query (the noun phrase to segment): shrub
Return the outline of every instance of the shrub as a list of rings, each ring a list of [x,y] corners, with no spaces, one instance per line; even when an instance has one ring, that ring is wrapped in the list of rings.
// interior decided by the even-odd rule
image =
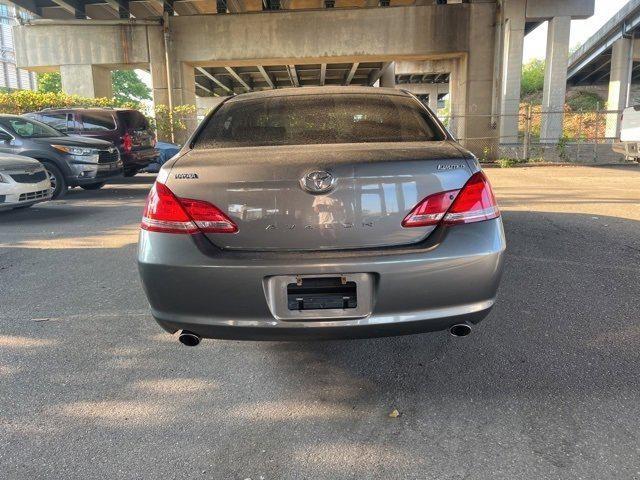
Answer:
[[[185,105],[175,106],[172,113],[167,105],[156,105],[154,110],[155,118],[150,120],[155,127],[159,139],[164,140],[171,140],[171,130],[173,126],[174,139],[178,142],[182,142],[195,125],[196,117],[196,109],[195,105]]]
[[[544,84],[545,64],[544,60],[534,59],[523,66],[521,85],[521,96],[531,95],[531,94],[542,91]]]
[[[26,90],[19,90],[8,93],[6,92],[0,92],[0,113],[19,114],[50,108],[91,107],[120,107],[140,109],[140,104],[135,102],[123,102],[115,99],[103,98],[89,98],[66,94],[49,92],[45,93]]]

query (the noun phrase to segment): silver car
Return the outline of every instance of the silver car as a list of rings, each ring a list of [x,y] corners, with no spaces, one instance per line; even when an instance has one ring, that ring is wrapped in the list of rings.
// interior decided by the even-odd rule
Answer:
[[[52,191],[49,177],[43,165],[35,159],[6,153],[0,153],[0,210],[26,208],[40,202],[50,200],[52,196]]]
[[[505,241],[500,213],[490,186],[473,155],[460,146],[427,107],[409,93],[392,89],[357,87],[323,87],[275,90],[245,94],[228,99],[208,115],[179,154],[163,166],[149,194],[142,221],[138,256],[139,270],[154,318],[168,332],[180,331],[181,343],[194,346],[203,338],[290,340],[384,336],[448,329],[455,335],[464,335],[493,308],[501,274]]]

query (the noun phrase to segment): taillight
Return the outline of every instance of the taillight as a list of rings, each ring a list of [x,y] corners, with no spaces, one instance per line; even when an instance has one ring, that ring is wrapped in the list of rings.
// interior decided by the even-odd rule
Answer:
[[[205,233],[236,233],[238,229],[234,222],[227,217],[223,212],[213,205],[205,201],[176,197],[166,185],[156,182],[150,190],[145,207],[141,225],[142,229],[155,232],[192,234],[200,232]]]
[[[438,193],[430,196],[421,201],[405,218],[402,223],[402,227],[414,227],[434,225],[441,223],[445,225],[452,225],[477,222],[500,217],[500,212],[489,182],[483,172],[478,172],[471,176],[462,189]]]
[[[133,144],[133,140],[131,134],[127,132],[127,133],[124,134],[122,138],[122,142],[123,150],[127,153],[131,152]]]
[[[458,190],[443,192],[432,195],[426,198],[419,203],[402,222],[402,227],[415,227],[437,225],[445,215],[458,194]]]

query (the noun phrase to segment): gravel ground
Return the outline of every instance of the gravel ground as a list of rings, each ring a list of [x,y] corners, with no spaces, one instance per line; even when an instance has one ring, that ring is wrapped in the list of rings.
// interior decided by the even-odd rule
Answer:
[[[467,337],[457,340],[445,332],[384,339],[298,343],[205,341],[197,348],[181,347],[176,338],[162,332],[149,315],[134,263],[138,222],[151,177],[135,177],[96,192],[71,191],[66,199],[29,209],[0,214],[0,478],[5,479],[303,479],[374,478],[385,479],[640,479],[640,167],[542,167],[489,171],[503,210],[509,250],[499,300],[491,315]]]

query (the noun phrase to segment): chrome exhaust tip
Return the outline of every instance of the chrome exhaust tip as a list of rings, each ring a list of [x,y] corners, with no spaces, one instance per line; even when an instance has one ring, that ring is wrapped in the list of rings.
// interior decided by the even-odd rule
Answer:
[[[449,331],[452,336],[459,337],[463,337],[469,335],[471,332],[471,327],[467,324],[456,324],[451,327]]]
[[[179,336],[179,340],[183,345],[191,347],[197,346],[200,342],[201,338],[200,336],[192,332],[186,330],[182,330]]]

